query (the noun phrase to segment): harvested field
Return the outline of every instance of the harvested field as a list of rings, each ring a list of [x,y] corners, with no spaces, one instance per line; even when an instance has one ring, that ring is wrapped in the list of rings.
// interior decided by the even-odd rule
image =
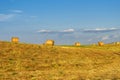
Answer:
[[[115,45],[95,46],[83,46],[78,47],[60,46],[46,46],[33,44],[29,44],[15,43],[5,42],[1,41],[0,44],[0,80],[88,80],[106,80],[104,79],[113,80],[119,80],[120,78],[120,47],[119,45]]]

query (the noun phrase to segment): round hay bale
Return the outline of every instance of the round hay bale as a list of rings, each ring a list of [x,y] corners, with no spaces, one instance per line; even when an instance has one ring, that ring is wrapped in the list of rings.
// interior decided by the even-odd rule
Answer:
[[[11,42],[18,43],[19,42],[19,38],[17,37],[12,37],[11,40]]]
[[[75,46],[80,46],[81,45],[80,42],[75,42]]]
[[[100,46],[103,46],[104,44],[104,42],[100,42],[102,41],[98,42],[99,47]]]
[[[47,40],[45,43],[45,45],[54,46],[54,40]]]
[[[116,42],[116,45],[119,45],[120,43],[120,42]]]

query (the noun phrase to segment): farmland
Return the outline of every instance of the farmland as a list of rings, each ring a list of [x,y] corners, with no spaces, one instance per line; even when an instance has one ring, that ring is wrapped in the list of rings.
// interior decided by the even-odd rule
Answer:
[[[103,80],[107,79],[114,80],[119,80],[120,78],[120,45],[113,45],[95,46],[82,46],[78,47],[70,46],[47,46],[36,44],[35,44],[15,43],[0,41],[0,80]]]

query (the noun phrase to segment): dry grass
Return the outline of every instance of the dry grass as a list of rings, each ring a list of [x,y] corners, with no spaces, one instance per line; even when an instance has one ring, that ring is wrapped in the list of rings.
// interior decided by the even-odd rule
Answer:
[[[31,44],[22,44],[18,43],[18,44],[7,42],[0,42],[0,80],[88,80],[86,79],[91,80],[119,80],[120,78],[120,47],[119,45],[115,46],[110,45],[100,46],[90,46],[72,47],[66,46],[68,47],[62,46],[46,46]]]

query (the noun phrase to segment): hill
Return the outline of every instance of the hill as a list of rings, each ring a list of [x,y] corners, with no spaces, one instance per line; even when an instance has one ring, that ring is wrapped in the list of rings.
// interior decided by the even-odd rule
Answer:
[[[79,47],[69,46],[46,46],[33,44],[13,43],[0,41],[0,80],[87,80],[85,79],[92,80],[101,80],[108,79],[113,80],[120,79],[120,47],[119,45],[115,45],[95,46],[83,46]]]

